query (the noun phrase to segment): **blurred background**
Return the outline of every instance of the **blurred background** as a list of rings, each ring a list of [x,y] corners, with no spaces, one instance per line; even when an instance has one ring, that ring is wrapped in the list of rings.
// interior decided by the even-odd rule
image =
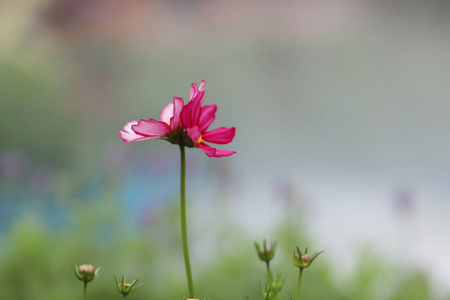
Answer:
[[[211,159],[195,148],[187,151],[188,227],[194,278],[199,299],[258,299],[265,268],[254,251],[253,241],[278,240],[279,246],[271,269],[287,275],[282,296],[287,299],[294,294],[297,270],[291,264],[292,248],[309,246],[313,251],[326,250],[305,274],[302,293],[306,299],[450,299],[450,242],[448,235],[450,224],[450,98],[450,31],[449,4],[444,1],[382,1],[368,0],[268,1],[20,0],[0,1],[0,263],[1,299],[82,299],[82,285],[73,274],[73,264],[90,263],[102,267],[101,276],[88,286],[91,299],[119,299],[112,275],[126,274],[130,280],[139,278],[144,284],[132,299],[182,299],[187,295],[179,229],[179,154],[176,146],[158,140],[124,144],[117,132],[127,121],[159,117],[160,110],[175,96],[188,100],[191,83],[206,80],[205,103],[219,105],[213,127],[237,127],[235,141],[221,148],[238,151],[230,158]]]

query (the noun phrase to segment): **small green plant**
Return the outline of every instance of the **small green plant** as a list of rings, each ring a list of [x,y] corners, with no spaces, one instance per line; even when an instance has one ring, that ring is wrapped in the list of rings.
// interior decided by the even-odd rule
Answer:
[[[276,242],[271,242],[270,246],[268,246],[266,240],[264,240],[261,247],[256,241],[255,246],[258,256],[260,260],[266,263],[267,271],[266,277],[266,281],[265,285],[261,285],[260,289],[260,293],[263,300],[278,300],[280,299],[278,295],[282,288],[286,277],[281,274],[277,275],[275,280],[270,268],[270,261],[274,258],[276,246]],[[293,265],[299,268],[299,275],[297,283],[297,289],[296,296],[295,300],[299,299],[303,269],[308,268],[318,255],[319,255],[324,251],[315,252],[312,256],[308,254],[308,248],[305,249],[305,253],[302,253],[298,246],[293,254]]]
[[[119,293],[120,294],[122,295],[122,299],[126,299],[124,298],[129,295],[143,285],[141,284],[138,286],[136,286],[138,279],[135,279],[132,283],[128,283],[126,282],[126,278],[123,274],[121,282],[118,282],[116,276],[114,275],[115,282]]]
[[[283,277],[281,273],[277,275],[275,280],[272,272],[270,268],[270,262],[273,258],[275,254],[277,243],[272,241],[268,246],[266,240],[263,240],[262,246],[255,242],[255,248],[260,259],[262,261],[266,263],[267,274],[266,275],[266,284],[260,288],[261,294],[263,297],[263,299],[278,299],[277,295],[282,289],[285,277]]]
[[[75,274],[78,279],[84,283],[84,290],[83,288],[84,299],[86,300],[88,299],[87,292],[87,284],[99,276],[99,274],[100,266],[96,269],[93,265],[89,264],[83,264],[78,267],[75,263]]]
[[[298,300],[299,298],[300,293],[302,276],[303,272],[304,269],[309,267],[311,264],[323,251],[317,252],[315,252],[312,256],[307,253],[308,251],[308,247],[306,247],[305,251],[306,252],[302,254],[302,253],[297,245],[297,252],[293,251],[293,265],[299,268],[299,273],[297,287],[296,298],[294,299]]]

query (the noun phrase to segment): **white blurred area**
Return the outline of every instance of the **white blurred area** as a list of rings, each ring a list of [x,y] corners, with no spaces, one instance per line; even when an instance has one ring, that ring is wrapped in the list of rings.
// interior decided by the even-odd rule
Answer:
[[[205,103],[219,105],[215,126],[237,126],[235,142],[223,148],[237,150],[237,154],[226,161],[236,182],[229,208],[229,221],[243,224],[257,236],[279,221],[290,207],[279,199],[274,191],[280,182],[294,186],[293,202],[303,201],[299,226],[307,219],[307,228],[318,242],[313,248],[324,249],[330,261],[344,261],[349,269],[356,262],[352,259],[365,243],[371,244],[390,261],[414,268],[425,268],[437,287],[450,289],[450,240],[448,236],[450,218],[450,5],[443,1],[359,1],[353,0],[283,1],[48,1],[4,1],[0,3],[0,40],[3,47],[2,55],[19,55],[14,50],[32,45],[43,55],[75,56],[96,39],[106,40],[110,47],[124,52],[122,64],[137,66],[138,71],[130,74],[127,88],[151,96],[159,90],[171,96],[170,87],[175,85],[177,97],[193,81],[207,80]],[[144,97],[137,92],[129,92],[126,106],[140,105]],[[118,123],[128,119],[122,116]]]

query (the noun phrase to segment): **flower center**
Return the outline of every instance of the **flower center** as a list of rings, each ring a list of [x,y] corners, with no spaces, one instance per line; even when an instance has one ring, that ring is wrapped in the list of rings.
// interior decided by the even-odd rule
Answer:
[[[197,143],[199,144],[203,142],[204,142],[204,141],[201,135],[200,136],[198,139]]]

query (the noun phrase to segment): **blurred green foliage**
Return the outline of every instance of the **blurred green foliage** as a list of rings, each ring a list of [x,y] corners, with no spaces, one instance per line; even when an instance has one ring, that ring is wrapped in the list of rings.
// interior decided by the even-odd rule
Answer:
[[[68,116],[67,111],[69,109],[61,91],[60,80],[57,80],[55,72],[42,62],[32,63],[26,63],[18,61],[11,57],[0,57],[0,141],[0,151],[11,150],[20,150],[25,152],[34,162],[52,167],[57,167],[68,164],[74,144],[73,135],[74,131],[70,130],[72,121]]]
[[[90,299],[121,299],[114,285],[113,273],[119,276],[125,273],[130,280],[138,278],[144,285],[132,295],[133,299],[182,299],[187,292],[179,235],[178,212],[176,205],[168,205],[160,211],[159,223],[148,226],[139,232],[128,232],[127,219],[123,218],[113,199],[106,208],[104,201],[72,206],[76,213],[72,221],[72,229],[50,233],[37,215],[27,214],[17,221],[13,229],[1,238],[2,252],[0,256],[0,279],[3,283],[2,299],[82,299],[82,286],[73,273],[73,264],[89,263],[101,268],[101,276],[89,284]],[[326,259],[326,253],[317,260],[314,266],[304,272],[301,299],[353,299],[364,300],[381,299],[404,300],[439,299],[432,291],[427,278],[423,273],[404,270],[390,266],[369,249],[363,249],[359,261],[351,274],[340,276],[339,271]],[[224,245],[210,245],[215,251],[214,257],[203,261],[201,252],[193,255],[194,276],[199,299],[246,299],[260,299],[259,286],[264,283],[265,265],[259,261],[250,237],[242,233],[239,228],[217,229]],[[304,233],[297,230],[295,235],[285,234],[293,227],[287,221],[275,230],[280,233],[279,246],[272,265],[274,273],[281,272],[287,275],[284,287],[280,294],[281,299],[288,299],[295,294],[297,270],[291,263],[291,250],[295,244],[310,240]],[[107,237],[98,229],[106,225],[111,236]],[[191,240],[191,246],[198,242],[198,236]]]

